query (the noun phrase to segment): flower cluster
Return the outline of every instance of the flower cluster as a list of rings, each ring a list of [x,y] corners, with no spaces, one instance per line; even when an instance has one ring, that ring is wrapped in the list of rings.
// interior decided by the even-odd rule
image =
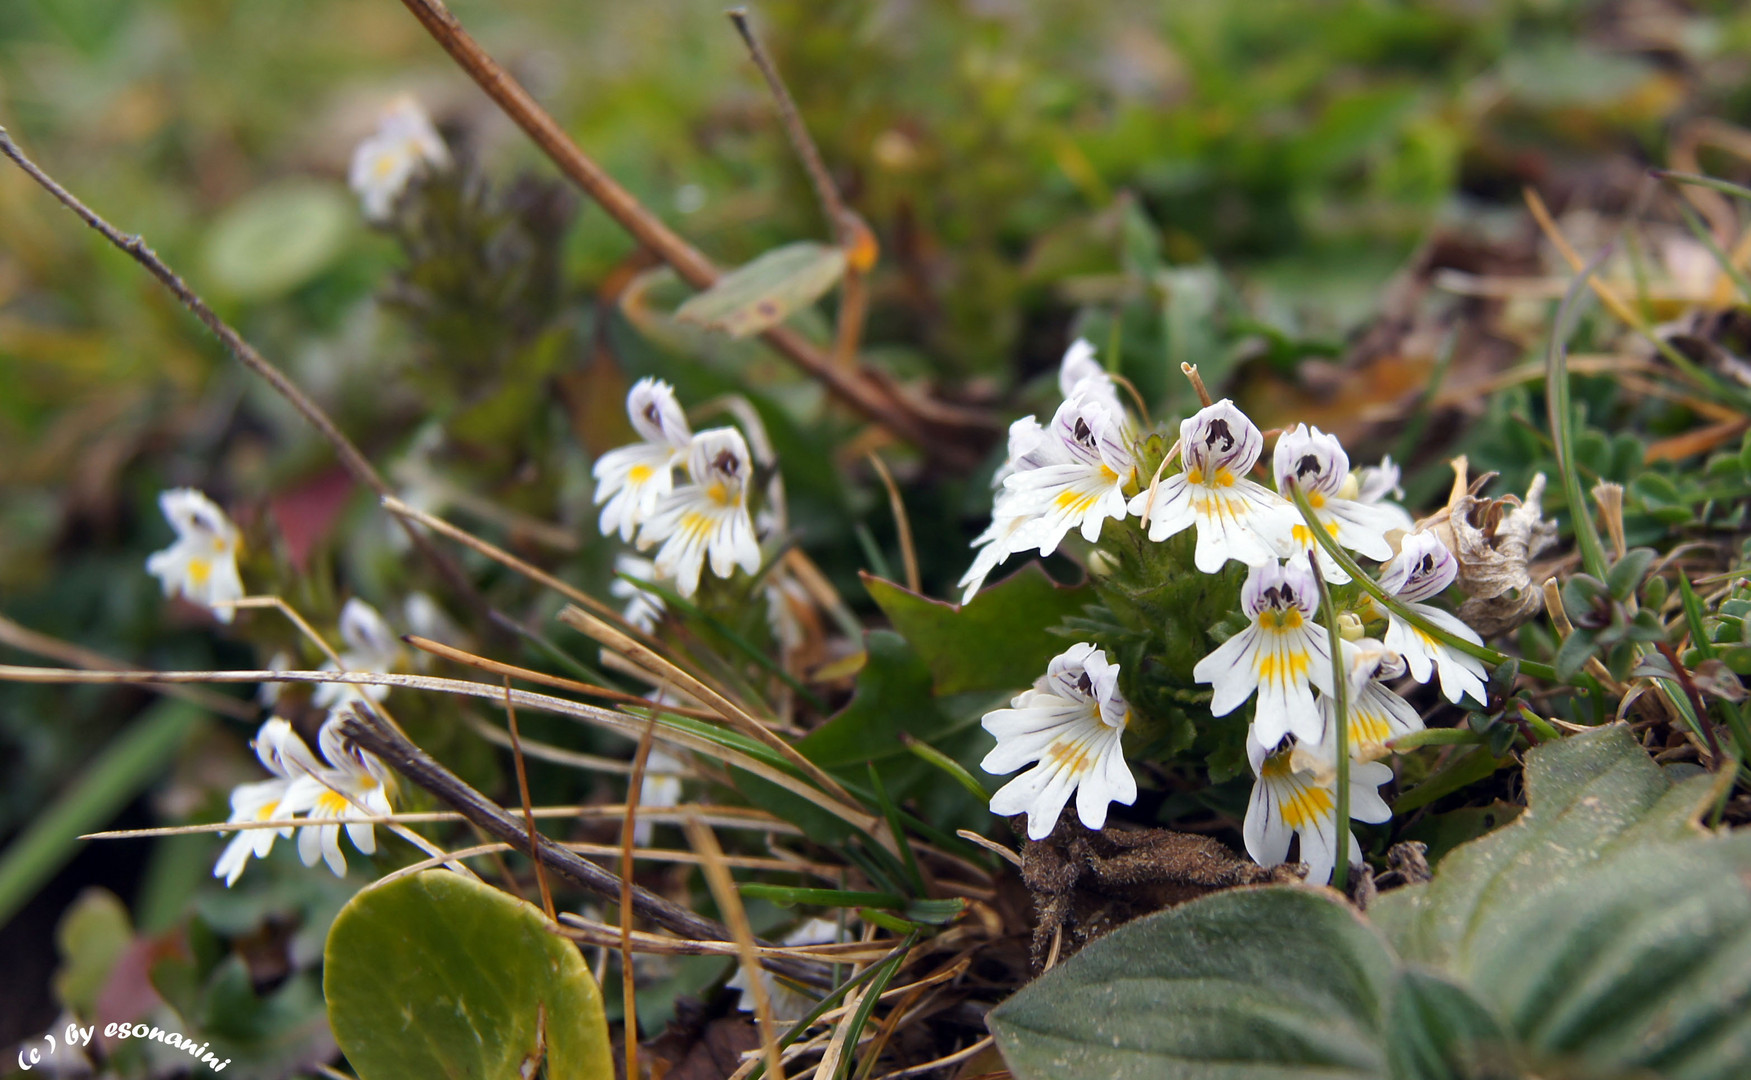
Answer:
[[[669,383],[646,377],[634,385],[627,399],[628,416],[642,441],[605,453],[594,465],[596,505],[604,505],[598,522],[603,536],[614,534],[644,550],[658,545],[649,575],[634,573],[641,580],[668,583],[685,599],[694,594],[707,561],[716,577],[729,578],[738,567],[751,574],[760,568],[760,551],[747,503],[754,466],[745,440],[739,430],[727,426],[693,433]],[[620,593],[635,600],[628,620],[652,625],[662,615],[659,599],[631,586]],[[622,569],[643,570],[635,564]],[[685,478],[676,484],[677,471]]]
[[[1427,603],[1455,580],[1456,561],[1432,532],[1417,532],[1410,514],[1395,502],[1399,472],[1390,460],[1355,471],[1337,437],[1303,424],[1279,434],[1269,462],[1275,491],[1249,477],[1265,451],[1264,433],[1228,399],[1208,405],[1179,424],[1179,438],[1152,483],[1125,494],[1143,447],[1087,344],[1078,342],[1065,357],[1060,381],[1067,398],[1047,428],[1029,417],[1014,424],[991,525],[975,542],[976,558],[962,582],[969,600],[1002,558],[1027,549],[1050,553],[1073,528],[1094,544],[1106,520],[1135,516],[1149,541],[1162,542],[1195,528],[1191,564],[1199,574],[1218,574],[1231,560],[1248,568],[1238,601],[1247,624],[1196,663],[1191,677],[1209,688],[1212,720],[1255,702],[1244,745],[1256,779],[1243,832],[1248,854],[1266,867],[1286,861],[1293,836],[1312,880],[1329,880],[1340,854],[1334,655],[1346,684],[1351,818],[1378,823],[1391,815],[1377,789],[1394,775],[1381,761],[1390,740],[1424,726],[1415,709],[1392,689],[1405,676],[1424,683],[1437,675],[1448,700],[1486,699],[1483,664],[1426,632],[1426,625],[1475,644],[1481,641],[1460,619]],[[1028,815],[1028,836],[1037,840],[1050,834],[1073,791],[1083,825],[1102,828],[1110,802],[1131,803],[1137,792],[1121,746],[1131,715],[1119,688],[1119,670],[1096,645],[1083,642],[1057,657],[1036,686],[983,720],[998,742],[982,766],[997,775],[1036,763],[991,798],[993,813]],[[1334,638],[1320,618],[1321,581],[1344,586],[1351,576],[1319,548],[1314,528],[1358,556],[1381,563],[1379,585],[1418,618],[1415,624],[1355,593],[1339,604],[1346,633]],[[1369,622],[1385,625],[1380,639],[1365,636]],[[1355,839],[1348,837],[1348,857],[1359,860]],[[1305,497],[1307,518],[1292,500]],[[1177,456],[1179,470],[1162,475]]]
[[[336,876],[344,876],[347,865],[338,840],[342,826],[355,847],[367,856],[375,851],[374,825],[357,819],[390,814],[394,780],[380,759],[348,742],[338,731],[339,716],[332,714],[319,730],[320,761],[287,720],[275,717],[263,724],[252,744],[270,779],[240,785],[232,791],[230,823],[301,819],[309,823],[297,827],[297,849],[305,866],[313,866],[320,857]],[[240,830],[223,851],[212,872],[229,886],[237,881],[250,857],[265,858],[272,850],[276,837],[291,837],[294,826]]]

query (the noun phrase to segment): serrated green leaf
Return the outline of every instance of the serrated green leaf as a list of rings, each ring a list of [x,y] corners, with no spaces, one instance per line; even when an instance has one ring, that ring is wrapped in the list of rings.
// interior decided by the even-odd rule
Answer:
[[[464,1076],[485,1080],[526,1080],[541,1065],[552,1080],[612,1080],[614,1071],[599,990],[575,945],[546,929],[545,919],[536,908],[495,888],[447,871],[433,870],[363,890],[345,907],[332,925],[324,953],[324,992],[335,1038],[360,1080],[421,1080],[441,1076]]]
[[[1060,620],[1076,614],[1095,597],[1089,584],[1070,587],[1054,583],[1037,563],[1030,563],[1008,578],[979,592],[969,604],[958,606],[924,597],[886,580],[864,575],[864,582],[874,600],[931,671],[936,692],[943,695],[980,691],[1022,690],[1045,672],[1048,661],[1070,644],[1049,632]]]
[[[836,247],[806,240],[776,248],[718,279],[714,285],[685,302],[675,311],[675,319],[723,332],[734,338],[745,338],[771,328],[824,295],[843,275],[847,266],[844,252]]]

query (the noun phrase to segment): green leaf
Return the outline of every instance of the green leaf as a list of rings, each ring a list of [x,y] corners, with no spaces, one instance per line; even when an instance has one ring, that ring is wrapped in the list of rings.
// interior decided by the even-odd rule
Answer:
[[[57,949],[65,959],[52,980],[56,998],[65,1008],[85,1017],[94,1015],[97,998],[115,963],[134,940],[133,929],[127,908],[112,892],[93,887],[82,891],[56,927]]]
[[[1054,583],[1037,563],[1032,563],[1003,581],[982,590],[969,604],[958,606],[927,598],[891,582],[864,574],[864,585],[895,627],[929,667],[938,695],[974,691],[1020,691],[1044,673],[1048,662],[1067,646],[1064,640],[1048,631],[1063,618],[1078,614],[1095,598],[1088,584],[1069,587]]]
[[[1635,592],[1657,554],[1652,548],[1639,547],[1627,551],[1623,558],[1613,565],[1607,577],[1606,586],[1611,596],[1621,601],[1628,600]]]
[[[1397,1080],[1501,1080],[1521,1074],[1513,1060],[1512,1044],[1497,1019],[1464,989],[1433,974],[1409,969],[1401,974],[1396,984],[1387,1031],[1388,1074]]]
[[[497,889],[447,871],[433,870],[363,890],[343,909],[331,928],[324,954],[324,990],[334,1036],[360,1080],[421,1080],[441,1076],[465,1076],[482,1080],[525,1080],[543,1063],[551,1080],[611,1080],[614,1073],[600,993],[575,945],[549,931],[538,909]]]
[[[675,311],[675,319],[721,331],[735,338],[745,338],[771,328],[824,295],[844,275],[847,259],[840,248],[806,240],[774,249],[722,277],[708,289],[685,302]]]
[[[259,189],[225,210],[214,223],[205,243],[205,268],[214,288],[236,298],[257,300],[280,296],[308,282],[328,267],[343,250],[354,214],[349,200],[332,186],[304,181],[289,181]]]
[[[850,704],[797,744],[799,750],[812,761],[825,768],[838,768],[908,753],[898,737],[904,731],[928,740],[938,736],[953,723],[932,696],[930,671],[905,639],[889,631],[868,631],[864,639],[868,658],[858,677],[855,694]]]
[[[1100,1077],[1104,1080],[1177,1080],[1184,1077],[1246,1080],[1317,1075],[1325,1080],[1376,1078],[1386,1075],[1382,1034],[1395,971],[1391,953],[1376,933],[1334,895],[1304,888],[1272,888],[1219,893],[1127,924],[1042,976],[992,1012],[988,1020],[1006,1062],[1019,1080]]]

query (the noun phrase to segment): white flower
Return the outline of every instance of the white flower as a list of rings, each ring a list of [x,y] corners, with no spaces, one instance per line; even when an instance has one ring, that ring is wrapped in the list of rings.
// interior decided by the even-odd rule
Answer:
[[[1036,417],[1029,414],[1011,423],[1008,433],[1006,459],[993,475],[991,483],[994,488],[1000,488],[1006,478],[1017,472],[1035,468],[1047,463],[1044,455],[1040,452],[1045,443],[1046,434]]]
[[[1380,585],[1418,615],[1442,630],[1474,644],[1482,643],[1476,632],[1452,614],[1421,601],[1440,594],[1453,582],[1458,570],[1457,561],[1433,532],[1416,532],[1403,537],[1400,553],[1381,569]],[[1481,660],[1446,645],[1390,612],[1384,645],[1402,655],[1413,678],[1427,684],[1433,671],[1438,671],[1442,693],[1449,701],[1457,704],[1466,693],[1482,704],[1487,702],[1486,669]]]
[[[807,1016],[818,1005],[818,999],[793,988],[762,967],[756,975],[765,988],[775,1023],[784,1026],[792,1026]],[[834,921],[812,917],[783,938],[782,943],[788,947],[834,944],[845,942],[849,938]],[[755,1000],[744,968],[738,967],[736,974],[726,984],[726,988],[740,990],[737,1007],[741,1012],[755,1012]]]
[[[1123,433],[1122,417],[1094,396],[1080,395],[1061,404],[1035,453],[1043,462],[1005,478],[1001,509],[993,516],[1018,516],[1039,522],[1038,532],[1028,534],[1043,555],[1050,555],[1070,529],[1079,529],[1085,541],[1097,542],[1105,519],[1126,517],[1126,500],[1121,490],[1135,467]]]
[[[1085,339],[1079,338],[1069,346],[1062,359],[1059,374],[1060,393],[1066,400],[1081,395],[1092,397],[1102,402],[1114,416],[1122,418],[1124,413],[1114,381],[1096,358],[1094,346]]]
[[[1180,424],[1180,451],[1185,470],[1162,479],[1130,500],[1129,511],[1148,518],[1150,540],[1161,542],[1195,524],[1198,537],[1193,561],[1200,572],[1215,573],[1230,559],[1255,567],[1275,561],[1277,541],[1291,529],[1294,511],[1276,494],[1245,477],[1262,452],[1263,440],[1258,428],[1226,398],[1202,409]]]
[[[660,622],[666,610],[665,603],[660,595],[641,588],[634,582],[653,582],[657,580],[656,565],[650,560],[628,552],[616,555],[614,569],[617,576],[608,586],[610,595],[626,601],[622,615],[628,623],[646,633],[652,632]]]
[[[1329,743],[1270,748],[1249,731],[1247,746],[1249,760],[1256,777],[1242,831],[1247,852],[1260,866],[1273,867],[1286,861],[1291,835],[1300,837],[1300,861],[1308,865],[1307,881],[1323,884],[1331,880],[1337,857],[1336,787],[1335,757]],[[1393,778],[1392,770],[1380,762],[1351,762],[1349,782],[1351,819],[1375,824],[1390,819],[1391,812],[1376,789]],[[1352,865],[1362,860],[1359,846],[1346,827],[1348,862]]]
[[[355,597],[348,600],[342,610],[339,623],[341,637],[347,647],[339,654],[341,666],[337,669],[332,661],[324,663],[322,670],[338,670],[350,672],[388,673],[398,666],[402,653],[399,641],[381,615],[374,607]],[[388,686],[342,683],[320,683],[312,696],[312,705],[333,709],[362,699],[381,702],[389,692]]]
[[[1319,604],[1318,584],[1304,556],[1297,555],[1281,566],[1274,561],[1251,569],[1242,592],[1243,609],[1253,623],[1218,647],[1194,667],[1194,679],[1213,685],[1212,715],[1227,715],[1258,691],[1254,725],[1259,739],[1272,746],[1288,733],[1309,742],[1318,740],[1323,725],[1313,697],[1313,686],[1325,693],[1332,691],[1330,645],[1326,629],[1313,619]]]
[[[1121,744],[1130,713],[1117,685],[1119,666],[1109,663],[1103,651],[1081,642],[1050,661],[1046,676],[1012,701],[1012,708],[992,711],[982,718],[983,727],[997,738],[997,745],[981,762],[982,769],[995,775],[1007,774],[1030,762],[1039,763],[1005,785],[991,798],[990,811],[1003,816],[1026,812],[1029,838],[1039,841],[1051,833],[1072,792],[1076,790],[1078,817],[1090,830],[1104,827],[1109,802],[1131,805],[1137,794],[1136,783],[1124,759]]]
[[[448,167],[450,159],[446,146],[422,107],[411,97],[403,96],[394,100],[383,112],[377,130],[355,148],[349,172],[349,184],[360,198],[364,216],[371,222],[384,222],[390,218],[396,202],[415,173],[425,168],[442,169]]]
[[[1386,454],[1378,466],[1364,466],[1352,471],[1350,478],[1355,485],[1352,492],[1347,484],[1342,494],[1363,503],[1378,506],[1392,514],[1396,522],[1395,529],[1409,533],[1414,527],[1414,519],[1400,503],[1406,496],[1400,484],[1401,468]]]
[[[165,597],[179,594],[190,602],[210,608],[220,622],[231,623],[235,609],[222,604],[245,596],[236,563],[241,540],[237,529],[219,507],[200,491],[185,488],[164,491],[158,498],[161,509],[178,536],[171,546],[148,557],[146,564],[147,571],[160,579]]]
[[[994,521],[972,542],[977,551],[973,562],[958,583],[963,589],[961,604],[970,602],[991,572],[1011,555],[1039,547],[1039,535],[1044,529],[1043,522],[1032,516],[1014,512],[1001,495],[994,509]]]
[[[1317,521],[1338,544],[1376,560],[1386,560],[1394,554],[1385,534],[1401,526],[1399,519],[1388,507],[1359,501],[1344,494],[1350,480],[1349,458],[1336,437],[1301,424],[1279,436],[1274,452],[1274,472],[1279,492],[1288,497],[1293,485],[1303,489]],[[1305,521],[1297,520],[1292,527],[1292,551],[1305,551],[1316,543]],[[1349,581],[1349,575],[1331,559],[1325,558],[1320,562],[1327,582],[1342,583]]]
[[[638,545],[642,550],[662,540],[654,561],[658,578],[675,580],[677,593],[686,599],[695,593],[703,564],[709,559],[714,575],[727,579],[738,565],[749,574],[759,569],[760,553],[747,506],[747,487],[751,471],[749,452],[740,432],[732,428],[716,428],[695,435],[686,461],[691,482],[665,494],[639,532]]]
[[[346,862],[339,845],[340,823],[363,817],[391,814],[390,773],[378,758],[341,737],[338,726],[339,716],[332,714],[319,731],[319,745],[328,767],[313,768],[305,775],[294,778],[283,799],[282,810],[302,814],[311,824],[299,828],[297,844],[300,857],[306,866],[314,866],[320,856],[337,877],[346,874]],[[354,846],[365,855],[375,853],[374,825],[353,820],[345,828]]]
[[[679,805],[682,792],[682,781],[685,770],[685,764],[659,747],[653,747],[647,758],[646,769],[640,784],[639,803],[640,810],[669,808]],[[634,825],[634,844],[640,847],[648,846],[652,838],[653,823],[641,815]]]
[[[684,462],[694,437],[670,384],[647,376],[633,386],[627,397],[627,415],[643,441],[607,452],[592,467],[596,483],[595,504],[607,503],[600,516],[599,527],[604,536],[617,532],[623,541],[631,541],[635,529],[651,515],[659,501],[673,489],[673,469]]]
[[[1402,677],[1408,668],[1402,656],[1378,642],[1367,639],[1357,643],[1343,642],[1343,656],[1348,674],[1348,746],[1351,757],[1363,760],[1375,760],[1388,754],[1385,744],[1391,739],[1424,728],[1422,718],[1411,705],[1385,685],[1386,681]],[[1330,732],[1335,708],[1335,696],[1321,696],[1318,701],[1323,731]]]
[[[263,766],[273,775],[272,779],[240,785],[232,790],[230,801],[232,809],[229,822],[264,822],[291,815],[283,806],[288,790],[295,780],[319,768],[316,758],[286,720],[274,716],[263,724],[251,744]],[[240,830],[227,845],[214,867],[213,877],[223,877],[228,888],[233,885],[251,857],[264,858],[271,852],[276,836],[291,837],[292,828],[285,827],[278,829]]]

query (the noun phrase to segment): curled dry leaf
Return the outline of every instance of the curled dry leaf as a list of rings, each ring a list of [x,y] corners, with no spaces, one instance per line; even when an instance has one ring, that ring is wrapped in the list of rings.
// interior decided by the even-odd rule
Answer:
[[[1534,587],[1530,562],[1556,542],[1556,522],[1543,519],[1541,501],[1547,478],[1541,473],[1534,476],[1524,497],[1478,498],[1467,484],[1468,461],[1462,456],[1454,459],[1455,482],[1448,505],[1418,524],[1418,528],[1432,530],[1455,555],[1460,569],[1455,582],[1468,597],[1457,615],[1486,639],[1516,628],[1538,614],[1543,608],[1542,590]]]

